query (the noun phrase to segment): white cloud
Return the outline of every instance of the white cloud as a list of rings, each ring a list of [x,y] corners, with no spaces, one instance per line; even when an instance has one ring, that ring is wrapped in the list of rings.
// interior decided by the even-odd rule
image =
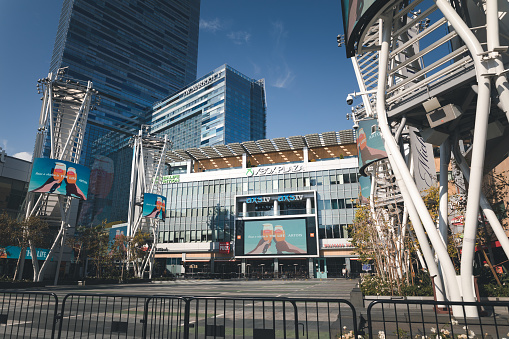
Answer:
[[[291,70],[287,68],[286,67],[285,73],[279,75],[276,80],[273,86],[279,88],[285,88],[291,83],[292,83],[295,78],[295,76]]]
[[[288,36],[288,32],[285,29],[283,21],[276,21],[272,23],[272,29],[271,34],[274,40],[274,48],[273,52],[274,58],[274,62],[277,66],[273,68],[272,72],[275,79],[271,81],[272,85],[277,88],[285,88],[289,87],[294,80],[296,76],[292,70],[288,65],[286,58],[285,51],[285,41]]]
[[[219,19],[217,18],[214,19],[209,21],[203,20],[205,19],[200,19],[199,28],[206,31],[210,31],[210,32],[214,33],[219,30],[221,30],[223,26]]]
[[[15,154],[14,153],[13,157],[24,160],[28,161],[32,161],[32,153],[24,152],[19,152]]]
[[[226,36],[230,39],[236,44],[240,45],[249,42],[251,35],[251,34],[245,31],[239,31],[235,32],[231,32]]]

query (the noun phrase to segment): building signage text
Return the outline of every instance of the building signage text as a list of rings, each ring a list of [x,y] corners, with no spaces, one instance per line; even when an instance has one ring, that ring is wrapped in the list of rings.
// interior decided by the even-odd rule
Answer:
[[[271,201],[276,200],[279,202],[286,202],[299,201],[303,200],[304,195],[284,194],[286,195],[281,195],[276,197],[264,196],[266,197],[261,196],[249,197],[246,199],[246,203],[249,204],[256,203],[254,204],[264,203],[268,203]]]
[[[187,96],[201,88],[211,83],[221,77],[222,73],[223,72],[218,72],[199,82],[187,89],[181,94],[180,98]]]
[[[246,199],[246,203],[251,204],[251,203],[255,203],[257,204],[259,203],[270,202],[270,197],[250,197]]]
[[[164,175],[166,176],[162,176],[161,184],[175,183],[179,183],[180,181],[180,175]],[[155,178],[155,182],[157,185],[158,181],[157,178]]]
[[[220,242],[219,245],[219,253],[225,254],[229,254],[231,249],[230,244],[230,242]]]
[[[246,172],[246,176],[260,176],[267,175],[282,174],[289,173],[304,172],[304,167],[300,163],[295,165],[285,165],[270,167],[248,168]]]
[[[303,195],[298,195],[288,194],[286,195],[282,195],[278,196],[278,202],[289,201],[287,202],[295,201],[299,201],[303,199]]]
[[[322,248],[351,248],[355,247],[350,243],[348,242],[346,243],[329,243],[323,244]]]

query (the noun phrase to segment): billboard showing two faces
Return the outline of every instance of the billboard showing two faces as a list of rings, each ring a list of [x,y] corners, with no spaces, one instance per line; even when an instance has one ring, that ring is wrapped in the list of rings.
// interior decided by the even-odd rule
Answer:
[[[166,197],[160,195],[149,193],[145,193],[143,203],[143,210],[142,215],[143,217],[159,219],[164,221],[166,217]]]
[[[253,256],[304,255],[317,255],[316,225],[313,218],[296,218],[294,219],[276,219],[249,221],[240,221],[237,228],[237,242],[236,240],[237,255]]]
[[[70,162],[46,158],[38,158],[34,160],[29,186],[29,192],[42,193],[51,193],[73,197],[86,200],[87,198],[90,174],[90,169],[84,166]]]

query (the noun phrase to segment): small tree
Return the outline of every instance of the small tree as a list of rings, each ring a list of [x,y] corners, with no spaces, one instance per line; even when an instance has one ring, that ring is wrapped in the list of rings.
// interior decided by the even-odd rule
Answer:
[[[116,237],[111,245],[110,257],[113,263],[119,262],[120,266],[120,271],[119,282],[122,282],[124,279],[124,269],[127,264],[127,249],[132,240],[133,239],[122,234]]]
[[[19,256],[14,276],[14,280],[21,280],[24,261],[27,248],[31,245],[35,247],[41,247],[46,245],[49,228],[48,224],[37,217],[31,217],[21,222],[13,220],[12,219],[10,228],[12,245],[13,244],[17,245],[20,249],[20,256]],[[33,261],[37,260],[37,253],[31,253]]]
[[[107,264],[109,256],[108,254],[109,238],[109,234],[106,228],[105,222],[92,227],[78,227],[75,237],[75,247],[79,248],[78,256],[78,260],[91,259],[95,268],[96,278],[100,278],[102,270]]]
[[[135,273],[135,275],[142,279],[143,276],[143,271],[144,267],[142,267],[143,263],[148,256],[149,252],[151,238],[149,233],[139,231],[130,239],[128,248],[130,261],[133,262]]]

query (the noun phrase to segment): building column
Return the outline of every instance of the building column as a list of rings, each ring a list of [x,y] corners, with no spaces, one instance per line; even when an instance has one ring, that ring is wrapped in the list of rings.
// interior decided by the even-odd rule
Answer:
[[[351,263],[350,258],[345,258],[345,266],[347,270],[347,276],[350,276],[351,274]]]
[[[247,215],[247,203],[245,202],[243,202],[243,217],[246,217]]]
[[[313,258],[308,258],[308,275],[310,279],[314,278],[315,267]]]
[[[278,216],[279,215],[279,211],[278,200],[276,200],[278,199],[274,200],[274,216]]]
[[[241,259],[241,272],[244,277],[245,277],[246,273],[246,259]]]
[[[312,211],[312,207],[311,198],[309,197],[307,198],[306,199],[306,214],[313,214]]]
[[[186,173],[189,174],[193,172],[194,172],[193,161],[192,159],[189,159],[185,162],[187,162],[186,167]]]
[[[244,153],[242,155],[242,168],[245,169],[247,168],[247,155],[248,154]]]
[[[309,154],[308,149],[309,148],[305,147],[303,149],[303,161],[304,163],[308,163],[309,161]]]
[[[274,258],[274,277],[276,277],[276,279],[279,275],[278,272],[279,274],[279,269],[278,258]]]

